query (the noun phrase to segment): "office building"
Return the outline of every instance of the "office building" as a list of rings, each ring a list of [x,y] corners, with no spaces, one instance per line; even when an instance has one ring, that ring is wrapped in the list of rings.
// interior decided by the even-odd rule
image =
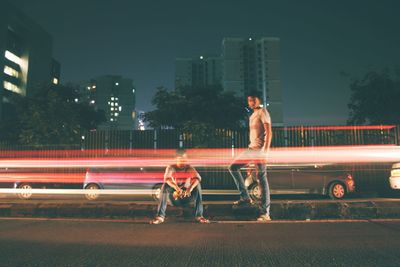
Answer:
[[[186,87],[195,88],[200,88],[210,86],[222,86],[222,70],[221,57],[217,56],[200,56],[196,58],[177,58],[175,61],[175,88],[178,89]]]
[[[243,96],[249,92],[256,90],[263,93],[263,102],[267,107],[271,114],[274,125],[283,125],[283,107],[280,74],[280,39],[271,37],[262,37],[260,38],[224,38],[222,45],[222,55],[223,69],[222,82],[224,90],[232,91],[239,96]]]
[[[0,120],[6,115],[10,96],[12,94],[18,94],[24,96],[29,96],[34,95],[37,88],[43,85],[52,83],[59,83],[60,79],[60,64],[52,58],[52,36],[39,25],[24,14],[12,5],[7,2],[0,3],[0,68],[2,72],[0,76]]]
[[[96,109],[105,111],[107,121],[97,127],[102,130],[118,129],[119,130],[131,130],[135,128],[135,121],[136,117],[135,106],[136,93],[133,84],[133,80],[116,75],[104,75],[89,80],[85,82],[80,83],[80,90],[81,98],[75,101],[80,101],[85,102],[92,106]]]

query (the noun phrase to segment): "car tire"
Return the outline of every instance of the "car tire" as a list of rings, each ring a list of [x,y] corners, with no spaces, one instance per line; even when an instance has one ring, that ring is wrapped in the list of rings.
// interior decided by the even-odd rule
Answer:
[[[18,198],[22,199],[23,200],[28,200],[32,198],[33,193],[29,192],[30,189],[33,189],[32,185],[28,183],[21,183],[15,188],[20,189],[26,190],[26,192],[21,193],[17,193]]]
[[[97,193],[91,193],[87,192],[89,193],[85,193],[85,198],[88,200],[93,201],[99,199],[99,196],[101,196]],[[100,186],[94,183],[90,183],[92,184],[88,184],[85,188],[85,190],[100,190]]]
[[[159,201],[160,199],[161,192],[163,184],[157,184],[153,187],[152,192],[152,197],[154,201]]]
[[[261,189],[258,183],[257,182],[253,182],[248,188],[248,191],[250,196],[253,201],[261,201]]]
[[[342,199],[346,197],[347,193],[346,188],[344,184],[340,182],[334,182],[330,184],[328,188],[328,194],[331,199]]]

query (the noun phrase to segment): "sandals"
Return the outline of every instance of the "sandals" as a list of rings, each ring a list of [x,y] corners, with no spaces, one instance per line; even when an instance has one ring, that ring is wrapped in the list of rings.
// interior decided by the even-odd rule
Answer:
[[[267,214],[263,214],[262,216],[261,214],[257,220],[257,222],[267,222],[271,221],[271,217]]]
[[[202,217],[197,217],[196,216],[195,221],[201,224],[207,224],[211,222],[207,219],[201,216]]]
[[[157,216],[157,217],[150,221],[150,224],[159,225],[157,224],[162,224],[164,222],[164,218],[159,216]]]
[[[252,205],[254,204],[253,200],[249,198],[250,199],[241,199],[237,201],[234,202],[233,205],[236,206],[248,205]]]
[[[165,219],[162,217],[159,216],[155,218],[148,223],[155,225],[161,224],[163,223]],[[196,217],[195,220],[197,223],[203,224],[207,224],[211,222],[207,219],[203,217]]]

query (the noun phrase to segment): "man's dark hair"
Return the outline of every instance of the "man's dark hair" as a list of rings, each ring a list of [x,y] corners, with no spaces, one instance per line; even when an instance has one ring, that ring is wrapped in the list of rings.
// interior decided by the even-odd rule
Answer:
[[[176,153],[175,153],[177,157],[181,157],[185,155],[186,155],[186,150],[182,148],[180,148],[176,150]]]
[[[245,95],[248,97],[257,98],[261,100],[262,98],[262,93],[260,91],[252,90],[254,91],[250,91]]]

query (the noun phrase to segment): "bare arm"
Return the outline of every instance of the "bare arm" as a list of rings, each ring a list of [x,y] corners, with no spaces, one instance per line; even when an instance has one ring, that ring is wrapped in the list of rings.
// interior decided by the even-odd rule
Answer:
[[[165,182],[176,191],[180,191],[181,190],[179,186],[178,185],[175,180],[170,177],[168,177]]]
[[[263,124],[264,128],[265,136],[264,145],[262,149],[263,151],[268,152],[270,148],[272,139],[272,127],[270,123],[265,123]]]
[[[191,179],[191,183],[188,189],[190,193],[191,191],[192,193],[192,191],[200,182],[198,178],[196,177]]]

